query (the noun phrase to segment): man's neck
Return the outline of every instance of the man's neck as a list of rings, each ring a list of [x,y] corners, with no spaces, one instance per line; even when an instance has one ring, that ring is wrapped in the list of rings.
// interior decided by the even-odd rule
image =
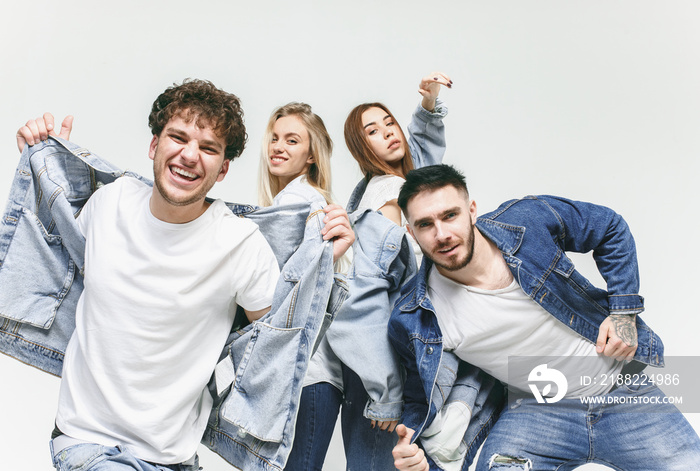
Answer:
[[[211,204],[204,199],[187,205],[178,206],[170,203],[164,199],[154,186],[153,192],[149,202],[149,209],[154,217],[162,221],[173,224],[181,224],[193,221],[203,214]]]
[[[494,290],[508,287],[513,282],[513,276],[503,257],[502,253],[494,243],[482,235],[479,230],[474,228],[474,250],[472,258],[468,265],[459,270],[453,271],[448,271],[441,267],[437,267],[438,271],[444,276],[454,281],[464,285],[487,290]]]

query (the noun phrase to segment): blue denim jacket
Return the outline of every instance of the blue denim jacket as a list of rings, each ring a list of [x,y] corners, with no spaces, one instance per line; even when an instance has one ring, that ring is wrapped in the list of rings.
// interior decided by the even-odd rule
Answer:
[[[320,232],[325,214],[320,206],[307,203],[259,209],[246,205],[227,204],[233,213],[255,221],[273,249],[281,269],[270,312],[257,322],[234,326],[210,384],[215,403],[202,443],[239,468],[249,470],[282,470],[291,449],[301,389],[309,358],[324,321],[332,319],[347,295],[345,281],[334,278],[332,245],[323,241]],[[26,149],[22,155],[0,230],[0,351],[60,377],[65,348],[73,331],[76,304],[83,287],[84,239],[74,219],[95,189],[127,174],[151,184],[150,180],[120,170],[86,150],[66,141],[53,138]]]
[[[508,201],[492,212],[477,219],[476,228],[498,247],[516,280],[527,295],[555,317],[584,337],[595,343],[600,325],[607,315],[639,313],[643,311],[643,298],[638,295],[639,277],[635,245],[627,224],[620,215],[606,207],[549,196],[532,196],[519,200]],[[432,263],[426,259],[417,275],[406,284],[392,314],[389,324],[389,336],[406,369],[404,424],[416,431],[416,438],[432,421],[446,401],[462,400],[472,408],[472,419],[463,439],[468,448],[463,470],[467,469],[481,443],[496,419],[504,399],[504,389],[497,381],[477,368],[457,359],[454,354],[442,351],[442,335],[427,292],[428,276]],[[657,335],[637,316],[638,346],[634,359],[649,365],[663,366],[663,344]],[[607,291],[595,287],[579,273],[566,255],[566,251],[585,253],[592,251],[598,268],[607,284]],[[429,459],[432,469],[438,469],[433,462]]]
[[[387,322],[400,288],[416,271],[416,260],[406,231],[375,211],[356,211],[369,181],[363,178],[356,186],[346,207],[357,238],[353,246],[353,261],[348,277],[350,296],[341,308],[326,334],[330,346],[339,359],[359,376],[369,397],[364,413],[367,418],[384,421],[400,419],[403,407],[403,378],[400,373],[401,367],[395,352],[391,347],[386,332]],[[445,150],[445,134],[443,120],[447,113],[447,108],[438,98],[434,112],[429,112],[418,105],[408,126],[408,144],[416,167],[441,163]]]

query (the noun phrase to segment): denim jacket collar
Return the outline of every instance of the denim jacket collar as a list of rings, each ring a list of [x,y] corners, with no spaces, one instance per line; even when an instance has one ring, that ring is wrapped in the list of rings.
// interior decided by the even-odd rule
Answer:
[[[493,242],[502,253],[510,256],[514,256],[521,246],[526,229],[525,227],[499,222],[489,219],[478,218],[476,224],[477,229],[488,239]]]

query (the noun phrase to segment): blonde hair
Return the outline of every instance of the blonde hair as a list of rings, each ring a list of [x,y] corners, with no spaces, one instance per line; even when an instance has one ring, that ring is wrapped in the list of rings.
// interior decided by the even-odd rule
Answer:
[[[284,189],[278,178],[269,172],[269,146],[272,141],[274,124],[280,118],[288,116],[296,116],[301,120],[310,136],[310,153],[315,160],[310,166],[306,177],[309,184],[319,191],[327,202],[331,203],[331,178],[330,159],[332,152],[333,144],[322,119],[314,113],[309,105],[304,103],[292,102],[278,108],[272,113],[263,137],[259,170],[258,198],[260,206],[270,206],[275,196]]]

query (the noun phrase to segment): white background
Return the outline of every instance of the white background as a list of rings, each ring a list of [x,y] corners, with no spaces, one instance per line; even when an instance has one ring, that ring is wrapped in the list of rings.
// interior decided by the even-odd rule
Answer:
[[[700,355],[696,295],[700,257],[696,249],[700,226],[696,201],[700,146],[700,5],[694,1],[595,0],[579,1],[364,1],[341,2],[297,0],[293,2],[181,1],[40,1],[5,3],[0,9],[0,151],[0,206],[6,200],[17,159],[13,133],[27,120],[49,110],[59,116],[76,115],[73,140],[122,167],[150,175],[148,115],[152,101],[164,88],[187,77],[205,78],[242,98],[250,139],[245,153],[211,195],[232,201],[255,202],[257,163],[262,132],[272,108],[291,101],[307,101],[324,119],[334,141],[333,180],[335,199],[344,205],[361,172],[345,147],[341,128],[350,109],[361,102],[380,100],[388,105],[404,127],[419,98],[416,88],[421,77],[434,70],[444,71],[454,79],[454,89],[441,92],[448,106],[446,161],[466,171],[470,189],[482,213],[510,198],[536,193],[557,194],[611,206],[625,217],[636,236],[646,308],[644,318],[664,339],[667,355]],[[59,380],[0,354],[0,405],[0,469],[51,470],[47,442],[53,423]],[[336,433],[327,461],[326,470],[344,470],[342,447]],[[202,447],[201,462],[208,471],[232,469],[223,461]],[[584,256],[576,258],[590,276],[594,269]],[[696,428],[700,430],[699,414],[687,415]]]

